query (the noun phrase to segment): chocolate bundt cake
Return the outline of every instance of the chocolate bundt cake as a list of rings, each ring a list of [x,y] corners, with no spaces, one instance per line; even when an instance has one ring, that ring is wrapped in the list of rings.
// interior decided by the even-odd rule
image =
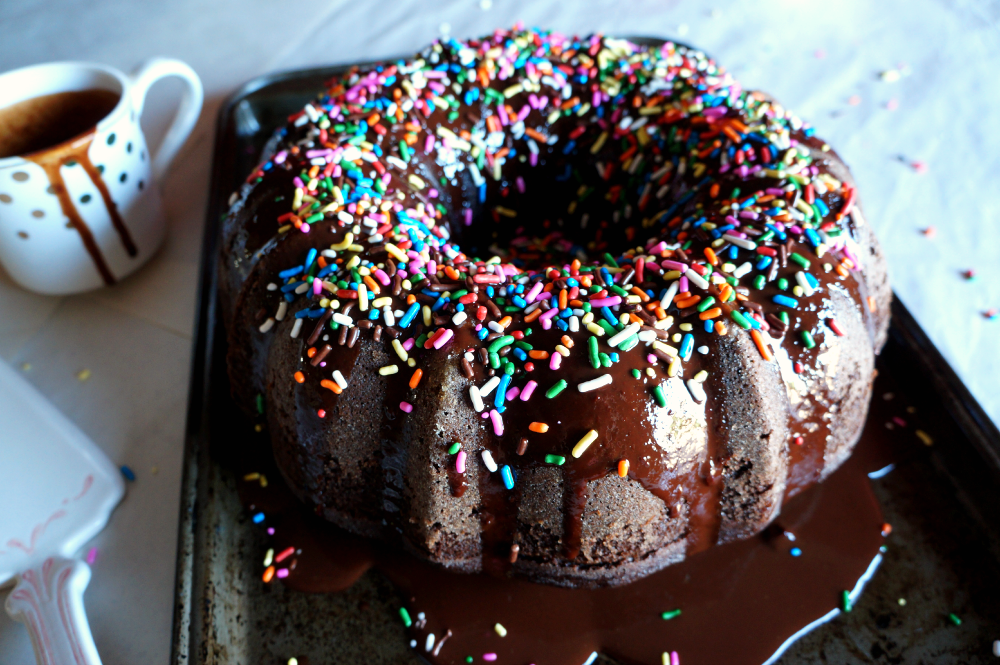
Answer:
[[[569,586],[621,584],[659,569],[701,549],[758,533],[777,515],[785,498],[829,474],[848,457],[865,421],[877,353],[886,339],[890,296],[884,261],[845,165],[812,129],[767,95],[746,90],[704,53],[670,42],[651,47],[598,35],[580,38],[518,28],[477,40],[436,42],[412,59],[352,69],[291,118],[235,198],[224,224],[220,287],[233,395],[249,413],[265,415],[277,463],[293,491],[325,518],[352,532],[395,541],[421,557],[459,571],[487,571]]]

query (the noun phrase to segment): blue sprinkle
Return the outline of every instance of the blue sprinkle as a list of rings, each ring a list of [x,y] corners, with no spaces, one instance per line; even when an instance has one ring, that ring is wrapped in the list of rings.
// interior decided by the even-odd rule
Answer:
[[[514,347],[513,353],[519,360],[523,362],[528,358],[526,352],[522,349]]]
[[[813,228],[806,228],[805,233],[810,243],[814,248],[819,246],[822,241],[820,237]]]
[[[521,308],[525,308],[527,305],[527,301],[519,295],[515,295],[512,299],[513,304]]]
[[[303,272],[304,269],[302,265],[287,269],[278,273],[281,279],[287,279]]]
[[[499,385],[497,387],[494,402],[495,406],[500,407],[504,404],[506,393],[512,377],[506,373],[501,376]]]
[[[432,307],[432,312],[438,311],[444,307],[450,302],[450,299],[441,295]]]
[[[710,333],[712,332],[714,328],[714,324],[712,320],[707,320],[705,321],[704,322],[704,328],[706,332]]]
[[[477,336],[478,336],[480,340],[484,340],[488,335],[489,333],[489,329],[485,327],[483,327],[478,331]]]
[[[682,341],[680,352],[681,357],[686,361],[690,358],[693,351],[694,341],[693,335],[686,333]]]
[[[618,352],[612,352],[609,356],[610,359],[615,363],[619,362],[620,358],[620,356]]]
[[[821,215],[824,217],[828,215],[830,211],[828,207],[822,199],[816,197],[815,202],[816,207],[820,210]]]
[[[501,476],[506,489],[512,490],[514,486],[514,479],[512,471],[509,465],[504,465],[501,469]]]
[[[565,320],[560,318],[555,321],[555,324],[561,331],[566,332],[569,328],[568,324]]]
[[[265,518],[265,517],[264,513],[260,512],[253,515],[252,520],[255,524],[259,524],[263,522]]]
[[[400,319],[399,324],[401,328],[407,328],[412,322],[420,310],[420,306],[419,302],[413,302],[410,306],[402,318]]]
[[[777,304],[785,307],[792,308],[797,308],[798,304],[797,300],[788,296],[780,294],[773,296],[772,301]]]
[[[314,247],[308,251],[306,259],[303,265],[306,267],[311,266],[316,257],[318,253],[316,249]]]
[[[126,465],[119,467],[122,474],[128,481],[133,482],[137,479],[133,471]]]
[[[463,312],[465,309],[465,305],[461,303],[458,303],[455,308],[457,313],[458,312]]]
[[[802,554],[802,550],[798,547],[794,547],[790,550],[790,554],[794,557],[798,557]]]
[[[819,288],[819,284],[815,277],[809,272],[804,272],[805,278],[812,288],[816,289]]]
[[[601,309],[601,313],[609,323],[614,326],[618,326],[618,320],[607,306],[603,306]]]
[[[738,255],[738,247],[735,245],[731,245],[728,252],[729,254],[729,259],[733,260],[737,259]]]

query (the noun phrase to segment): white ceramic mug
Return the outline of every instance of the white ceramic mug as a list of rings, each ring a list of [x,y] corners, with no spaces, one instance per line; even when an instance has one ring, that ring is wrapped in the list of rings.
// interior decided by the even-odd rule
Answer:
[[[76,62],[61,62],[38,65],[0,74],[0,109],[36,97],[63,92],[103,89],[121,96],[113,110],[88,131],[65,142],[31,154],[0,159],[0,261],[13,279],[29,290],[56,295],[80,292],[114,283],[139,268],[157,251],[165,235],[165,219],[157,185],[196,123],[204,99],[200,79],[189,66],[178,60],[156,58],[143,65],[131,76],[104,65]],[[139,121],[148,89],[163,77],[178,77],[186,84],[180,106],[156,156],[150,156]]]

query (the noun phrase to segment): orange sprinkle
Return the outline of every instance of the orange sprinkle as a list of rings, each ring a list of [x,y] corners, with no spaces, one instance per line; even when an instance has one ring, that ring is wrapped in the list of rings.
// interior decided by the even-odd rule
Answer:
[[[881,533],[883,537],[890,535],[892,532],[892,528],[891,524],[887,523],[883,523],[881,530]]]
[[[559,309],[562,310],[566,309],[568,305],[568,293],[566,289],[562,289],[559,294],[558,299]]]
[[[409,381],[409,387],[414,390],[418,385],[422,379],[423,373],[422,369],[417,368],[413,373]]]
[[[648,302],[650,299],[648,295],[638,287],[632,287],[631,292],[639,297],[641,302]]]
[[[714,250],[710,247],[704,247],[704,254],[711,265],[716,266],[719,264],[719,260]]]
[[[645,324],[644,320],[639,317],[635,314],[633,313],[629,313],[629,319],[630,323],[634,323]]]
[[[714,307],[703,312],[699,314],[699,319],[704,321],[712,319],[717,318],[722,315],[722,310],[718,307]]]
[[[720,300],[723,302],[727,302],[732,292],[732,287],[728,284],[723,284],[720,290]]]
[[[877,312],[877,305],[875,300],[873,296],[868,296],[867,301],[870,312],[875,313]]]
[[[544,143],[547,143],[548,137],[535,130],[531,128],[525,128],[524,133],[537,141]]]
[[[319,171],[319,167],[318,165],[314,165],[308,172],[310,179],[314,178],[318,175]]]
[[[724,336],[727,334],[727,329],[724,323],[720,320],[715,323],[715,331],[717,335]]]
[[[773,357],[770,350],[765,343],[759,331],[755,329],[750,330],[751,336],[763,358],[767,361],[771,361]]]
[[[380,293],[380,287],[378,283],[369,276],[364,276],[363,279],[364,282],[372,294],[377,295]]]
[[[709,193],[712,198],[717,198],[719,194],[720,188],[719,183],[714,183],[710,188]]]
[[[505,328],[509,326],[512,322],[512,319],[509,315],[504,317],[498,321],[498,325],[499,325]]]
[[[560,339],[561,343],[567,348],[573,348],[574,344],[573,340],[567,335],[563,335]]]
[[[407,305],[412,305],[416,300],[415,295],[411,294],[407,295],[406,301]]]
[[[549,427],[546,423],[536,422],[532,422],[529,426],[529,430],[538,433],[544,433],[548,431]]]
[[[524,320],[526,323],[530,323],[536,320],[540,316],[542,312],[540,308],[537,308],[529,314],[525,315]]]
[[[531,359],[542,360],[547,359],[550,355],[548,351],[542,350],[532,350],[527,353]],[[524,319],[527,320],[527,317]]]
[[[454,279],[459,279],[459,273],[451,266],[447,266],[445,269],[445,273],[449,278]]]
[[[617,469],[618,475],[623,478],[627,476],[629,469],[630,465],[628,459],[623,459],[618,462]]]
[[[273,565],[267,567],[264,572],[262,578],[265,583],[269,583],[273,578],[275,574],[275,569]]]
[[[310,347],[307,351],[307,357],[311,358],[314,357],[317,352],[316,348],[314,347]]]
[[[676,302],[679,309],[684,309],[693,306],[702,300],[700,296],[693,296]]]
[[[849,273],[847,269],[842,265],[838,264],[835,269],[837,274],[842,277],[847,277]]]
[[[662,320],[666,318],[666,311],[662,307],[657,304],[654,311],[658,320]]]
[[[336,394],[341,394],[342,390],[340,386],[335,382],[330,380],[325,379],[320,382],[321,387],[325,388],[330,390]]]
[[[298,371],[294,373],[294,380],[298,383],[302,384],[305,380],[305,376],[304,375],[301,371]]]

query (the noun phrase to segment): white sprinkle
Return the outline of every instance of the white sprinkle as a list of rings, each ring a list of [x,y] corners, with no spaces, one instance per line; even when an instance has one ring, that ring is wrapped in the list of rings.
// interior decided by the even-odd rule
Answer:
[[[275,319],[270,317],[258,328],[261,333],[266,333],[272,329],[275,324]]]
[[[642,326],[638,323],[632,323],[624,329],[608,339],[608,344],[613,347],[617,347],[619,344],[638,332]]]
[[[493,458],[489,450],[482,450],[481,456],[485,465],[490,472],[495,472],[499,469]]]
[[[479,390],[480,394],[483,398],[487,396],[500,384],[500,378],[496,376],[492,376]]]
[[[499,333],[503,333],[506,329],[495,321],[491,321],[486,325],[493,331]]]
[[[295,294],[300,295],[304,293],[311,288],[311,284],[307,283],[308,282],[304,282],[296,287],[294,291]]]
[[[749,250],[753,250],[757,247],[756,243],[748,239],[741,238],[727,233],[723,235],[723,239],[741,248]]]
[[[278,285],[272,282],[267,285],[267,290],[270,291],[274,291],[278,289]]]
[[[388,305],[383,308],[383,315],[385,322],[386,326],[394,326],[395,322],[395,318],[391,307]]]
[[[704,355],[708,354],[709,350],[708,346],[702,345],[697,348],[697,350],[700,354]]]
[[[348,316],[341,313],[334,313],[332,316],[332,320],[337,323],[349,327],[353,327],[354,323],[353,319]]]
[[[275,321],[282,321],[287,313],[288,305],[287,301],[283,301],[279,303],[277,312],[275,316]]]
[[[477,386],[473,385],[469,387],[469,392],[472,403],[477,412],[482,412],[485,407],[481,394]]]
[[[706,395],[703,387],[701,383],[692,379],[687,381],[686,384],[695,402],[700,404],[706,402]]]
[[[495,632],[501,637],[505,637],[507,634],[507,630],[501,623],[496,623],[494,627]]]
[[[580,327],[580,320],[579,316],[574,315],[569,318],[569,324],[568,322],[570,332],[578,332]]]
[[[598,656],[598,652],[592,652],[585,662],[584,661],[583,665],[592,665],[596,660]]]
[[[805,296],[808,297],[813,295],[814,289],[808,281],[804,272],[802,271],[795,272],[795,278],[797,283],[802,289]]]
[[[425,643],[425,651],[429,652],[433,649],[435,642],[435,637],[434,633],[428,633]]]
[[[657,339],[657,333],[653,330],[645,330],[638,333],[638,337],[640,341],[645,343],[649,343]]]
[[[348,387],[348,383],[343,375],[340,370],[335,370],[332,374],[333,380],[337,383],[340,388],[345,389]]]
[[[679,289],[679,280],[675,280],[670,284],[660,302],[660,304],[663,309],[667,309],[676,295]]]
[[[709,284],[702,276],[697,273],[692,269],[688,269],[684,274],[694,285],[703,290],[707,290]]]
[[[750,272],[753,266],[750,262],[745,262],[742,264],[733,271],[733,276],[738,279]]]
[[[299,334],[304,323],[304,319],[296,319],[293,324],[292,331],[291,329],[290,337],[294,338],[298,338]]]
[[[611,384],[613,380],[611,374],[604,374],[594,379],[578,384],[578,390],[582,393],[592,391],[607,385]]]
[[[452,321],[455,326],[460,325],[465,322],[468,318],[466,312],[462,311],[457,313],[453,316]]]

